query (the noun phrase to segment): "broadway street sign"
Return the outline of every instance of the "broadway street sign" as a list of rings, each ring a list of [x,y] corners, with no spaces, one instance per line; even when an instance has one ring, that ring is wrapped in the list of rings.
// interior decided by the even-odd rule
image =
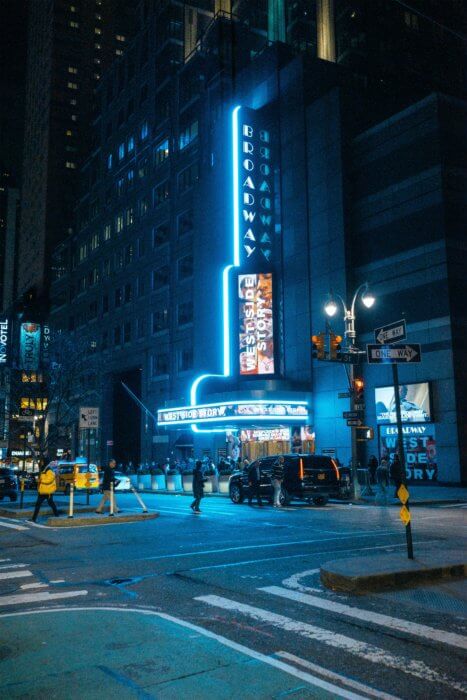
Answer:
[[[367,345],[367,353],[368,363],[373,364],[385,364],[408,363],[417,363],[421,362],[421,347],[419,343],[407,344],[384,346],[371,344]]]
[[[400,320],[376,329],[374,330],[375,342],[383,345],[395,343],[406,339],[406,324],[405,320]]]

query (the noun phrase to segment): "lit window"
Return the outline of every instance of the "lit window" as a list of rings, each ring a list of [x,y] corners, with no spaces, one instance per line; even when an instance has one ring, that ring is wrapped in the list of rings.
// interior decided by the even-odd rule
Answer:
[[[117,56],[121,56],[123,55],[123,51],[120,49],[116,49],[115,53],[116,53]]]
[[[77,115],[73,114],[71,116],[71,120],[75,122],[79,119],[78,118]]]
[[[94,33],[98,35],[101,35],[102,33],[102,29],[98,27],[95,27],[94,29]]]
[[[101,63],[101,59],[97,58],[94,58],[94,63],[98,65],[102,64]]]
[[[145,122],[141,125],[140,134],[141,140],[143,140],[147,138],[149,133],[149,129],[148,124],[149,123]]]
[[[96,50],[101,50],[102,46],[100,43],[96,43],[95,42],[94,47]]]
[[[67,169],[76,169],[76,163],[70,161],[66,161],[66,163],[65,164]]]
[[[123,35],[116,35],[116,40],[121,42],[125,42],[126,41],[126,37]]]
[[[78,89],[78,85],[77,83],[69,82],[68,81],[67,86],[70,89],[76,90]]]
[[[77,102],[76,98],[72,98],[69,100],[69,104],[73,106],[76,106]]]
[[[101,78],[100,74],[96,73],[94,73],[93,76],[96,80],[100,80],[100,76]]]
[[[164,140],[158,143],[155,148],[155,164],[158,165],[162,164],[169,156],[169,144],[168,139],[164,139]]]
[[[180,150],[184,149],[198,137],[198,122],[197,120],[192,123],[181,130],[179,138],[179,146]]]
[[[109,153],[107,157],[107,169],[110,170],[112,169],[112,165],[113,159],[112,153]]]
[[[134,179],[134,171],[135,170],[131,169],[127,172],[127,178],[129,188],[133,183]]]
[[[70,12],[75,13],[76,11],[76,7],[72,5],[70,5]]]
[[[71,137],[72,135],[72,131],[68,129],[67,131],[66,129],[66,135],[67,137]]]
[[[169,184],[168,179],[154,188],[154,206],[158,206],[169,198]]]
[[[134,224],[134,208],[132,207],[128,207],[126,211],[126,226],[130,226]]]
[[[91,250],[95,250],[98,248],[99,244],[99,235],[98,233],[94,233],[91,238],[91,242],[90,244]]]
[[[116,217],[115,224],[116,232],[119,233],[123,230],[124,222],[124,220],[123,213],[119,213]]]
[[[88,244],[84,243],[79,246],[79,261],[81,262],[86,259],[87,255],[87,245]]]
[[[124,158],[125,154],[125,144],[123,143],[119,145],[118,152],[118,156],[119,160],[122,160]]]
[[[104,226],[104,241],[106,241],[110,240],[111,236],[111,224],[109,223]]]
[[[69,24],[70,27],[75,28],[79,28],[79,23],[75,21],[70,21]]]
[[[102,16],[100,14],[96,13],[95,16],[98,21],[102,21]]]
[[[128,152],[132,152],[134,149],[135,142],[134,141],[134,137],[132,136],[128,139],[127,150]]]
[[[77,68],[72,66],[68,66],[68,73],[75,74],[79,73]]]

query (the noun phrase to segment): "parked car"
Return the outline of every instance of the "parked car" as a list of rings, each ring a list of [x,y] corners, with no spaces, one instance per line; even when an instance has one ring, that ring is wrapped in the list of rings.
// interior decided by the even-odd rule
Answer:
[[[332,458],[320,455],[300,454],[289,454],[284,456],[284,477],[280,497],[281,505],[287,505],[293,499],[307,500],[317,505],[325,505],[330,497],[338,498],[340,490],[340,477],[337,463]],[[263,497],[271,503],[273,499],[272,472],[273,466],[279,455],[258,458],[247,468],[242,471],[235,472],[230,479],[229,493],[231,500],[235,503],[241,503],[249,495],[248,472],[251,466],[260,465],[260,490]]]
[[[3,500],[4,497],[9,497],[10,501],[16,501],[18,497],[18,483],[17,478],[13,470],[6,468],[0,468],[0,500]]]
[[[57,485],[57,489],[62,491],[67,494],[70,492],[70,486],[73,483],[75,489],[80,489],[99,490],[99,480],[98,467],[93,464],[88,464],[84,458],[76,458],[75,462],[58,462],[56,474]]]

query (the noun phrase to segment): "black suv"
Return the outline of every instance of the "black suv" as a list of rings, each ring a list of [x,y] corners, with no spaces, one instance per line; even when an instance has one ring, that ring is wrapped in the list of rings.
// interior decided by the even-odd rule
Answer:
[[[16,501],[18,497],[18,491],[17,478],[14,472],[7,468],[0,468],[0,500],[2,500],[5,496],[9,497],[10,501]]]
[[[293,498],[307,500],[317,505],[325,505],[330,497],[338,498],[340,493],[340,478],[337,463],[331,458],[326,456],[305,454],[290,454],[284,456],[284,477],[280,497],[281,505],[287,505]],[[273,499],[272,472],[273,466],[280,455],[258,458],[247,468],[232,475],[229,486],[230,499],[235,503],[241,503],[249,494],[248,475],[249,469],[253,466],[260,465],[260,491],[262,496],[271,503]]]

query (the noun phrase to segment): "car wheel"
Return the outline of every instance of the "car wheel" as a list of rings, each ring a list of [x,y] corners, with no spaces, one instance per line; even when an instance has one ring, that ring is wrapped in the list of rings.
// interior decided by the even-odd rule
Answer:
[[[291,497],[287,490],[283,487],[282,486],[281,491],[279,497],[279,501],[281,506],[286,506],[290,504],[291,498]]]
[[[231,484],[229,489],[229,493],[231,501],[236,504],[242,503],[244,499],[244,495],[241,486],[238,484]]]
[[[324,496],[316,496],[312,499],[315,506],[325,506],[328,502],[328,498]]]

